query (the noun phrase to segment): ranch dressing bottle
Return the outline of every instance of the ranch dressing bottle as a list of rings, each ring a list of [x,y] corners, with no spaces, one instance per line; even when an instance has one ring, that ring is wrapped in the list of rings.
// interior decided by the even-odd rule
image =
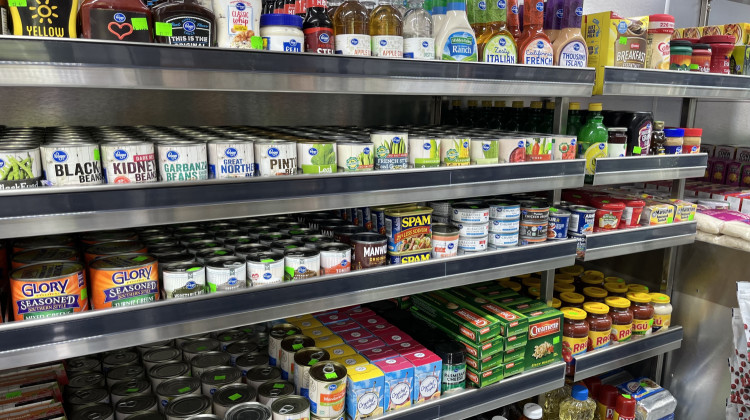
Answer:
[[[369,32],[371,37],[371,44],[372,56],[381,57],[399,58],[403,57],[403,30],[402,15],[394,5],[394,0],[380,0],[380,4],[370,14]]]
[[[464,2],[458,2],[452,1],[448,3],[445,22],[436,37],[436,56],[444,60],[455,61],[474,62],[478,61],[477,54],[477,44],[474,32],[468,21],[466,13],[466,6]]]
[[[564,67],[587,67],[588,53],[587,46],[585,40],[581,34],[581,23],[583,12],[583,0],[564,0],[564,16],[563,27],[553,45],[554,55],[554,65]]]
[[[217,46],[221,48],[230,48],[251,49],[254,36],[256,39],[256,43],[262,50],[262,41],[259,36],[260,32],[260,17],[262,10],[262,0],[213,0],[213,10],[216,16],[217,34]]]

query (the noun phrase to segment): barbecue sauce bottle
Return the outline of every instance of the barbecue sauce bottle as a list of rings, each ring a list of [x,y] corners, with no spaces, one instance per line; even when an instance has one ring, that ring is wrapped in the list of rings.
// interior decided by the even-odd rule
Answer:
[[[155,40],[159,43],[179,45],[212,47],[216,45],[216,38],[215,17],[213,12],[207,8],[202,6],[193,0],[170,0],[155,6],[152,10],[154,21]]]

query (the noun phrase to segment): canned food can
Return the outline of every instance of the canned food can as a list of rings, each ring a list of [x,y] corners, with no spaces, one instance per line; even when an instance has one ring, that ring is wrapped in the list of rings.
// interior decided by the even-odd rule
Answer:
[[[234,256],[224,256],[210,259],[206,261],[206,279],[211,293],[235,290],[247,287],[246,261],[243,258]]]
[[[271,409],[273,417],[273,420],[309,420],[310,416],[310,403],[307,398],[300,396],[289,396],[287,397],[279,398],[271,404]]]
[[[102,367],[101,362],[98,358],[90,356],[81,356],[66,361],[66,372],[69,377],[75,376],[81,373],[88,372],[98,372],[102,371]]]
[[[320,253],[321,274],[335,274],[349,272],[352,266],[351,259],[351,252],[352,248],[348,245],[334,242],[335,243],[326,243],[322,244],[317,248]]]
[[[41,146],[41,154],[44,161],[44,179],[43,184],[50,186],[70,186],[102,184],[103,179],[99,145],[92,143],[75,143],[57,142]]]
[[[210,414],[212,410],[212,403],[210,397],[203,395],[197,396],[184,396],[176,398],[167,404],[165,411],[166,417],[167,420],[177,420],[190,418],[193,416],[201,414]]]
[[[451,257],[457,255],[459,235],[459,228],[446,224],[432,224],[433,235],[432,242],[433,242],[432,257],[438,259]]]
[[[595,223],[596,209],[592,207],[576,205],[573,205],[569,207],[571,214],[569,221],[569,232],[579,234],[584,234],[593,233]]]
[[[155,366],[166,362],[182,360],[182,352],[174,347],[164,346],[151,348],[142,355],[142,361],[147,371]]]
[[[225,420],[245,420],[249,419],[258,420],[271,420],[272,414],[269,407],[257,402],[249,402],[245,403],[239,404],[228,410],[225,416]]]
[[[253,353],[249,353],[238,356],[235,361],[235,366],[241,369],[243,376],[246,376],[249,369],[256,366],[269,366],[269,355],[258,352]]]
[[[522,239],[538,239],[543,238],[546,240],[548,232],[548,221],[527,221],[525,220],[520,222],[520,226],[519,235]]]
[[[258,239],[252,239],[252,243],[237,245],[234,249],[235,255],[240,257],[247,258],[252,254],[264,252],[271,252],[270,247],[255,242]]]
[[[256,389],[249,385],[245,384],[230,384],[222,387],[217,390],[212,397],[213,401],[213,413],[223,419],[229,409],[235,406],[243,403],[256,401],[257,395]]]
[[[137,353],[126,349],[121,349],[123,350],[106,353],[102,360],[103,371],[105,374],[110,370],[120,366],[137,365],[139,364],[139,357]]]
[[[103,404],[110,404],[110,396],[108,391],[106,388],[96,387],[94,388],[87,388],[77,389],[67,394],[65,400],[73,412],[77,411],[81,408],[89,405],[102,403]]]
[[[494,233],[489,235],[489,246],[497,248],[502,248],[513,247],[518,245],[519,235],[519,231],[514,232]]]
[[[189,297],[204,294],[206,289],[206,273],[204,264],[195,262],[177,262],[179,263],[163,264],[160,267],[162,274],[162,280],[165,294],[167,299],[179,297]]]
[[[156,390],[157,397],[159,400],[159,412],[164,413],[168,404],[177,398],[187,396],[201,396],[201,380],[195,377],[187,377],[186,376],[169,379],[159,384]]]
[[[176,142],[158,143],[156,147],[158,153],[160,181],[168,182],[189,181],[203,180],[208,179],[207,152],[206,142],[192,142],[178,141]]]
[[[271,366],[254,366],[249,369],[246,374],[246,382],[257,390],[263,384],[270,381],[281,380],[281,370],[279,367]]]
[[[441,163],[446,166],[466,166],[470,164],[470,156],[471,140],[467,138],[444,138],[440,140],[441,158]]]
[[[416,207],[398,208],[392,208],[385,211],[385,215],[386,235],[388,239],[388,252],[402,252],[432,249],[432,243],[431,216],[434,209],[427,207]]]
[[[254,153],[256,161],[255,173],[261,176],[271,176],[294,175],[297,173],[297,148],[295,143],[287,141],[277,140],[270,140],[272,141],[255,142],[254,147]]]
[[[537,222],[542,221],[547,222],[549,218],[549,211],[550,207],[545,202],[537,201],[530,200],[521,202],[521,220],[524,221]]]
[[[159,286],[157,264],[156,258],[147,254],[126,254],[126,255],[107,257],[93,261],[88,268],[91,276],[90,283],[92,288],[91,299],[93,310],[117,307],[124,307],[153,302],[159,299]]]
[[[204,263],[208,260],[213,258],[217,258],[227,256],[233,256],[233,251],[223,247],[214,247],[202,249],[196,252],[195,256],[195,260],[200,263]]]
[[[230,236],[223,240],[223,246],[228,249],[234,251],[234,255],[240,255],[237,251],[238,248],[245,245],[250,245],[255,243],[255,240],[248,236],[244,236],[243,231],[238,235]]]
[[[105,183],[110,184],[133,183],[145,183],[156,182],[157,178],[154,146],[153,143],[138,141],[129,141],[109,144],[101,144],[102,169]]]
[[[311,415],[310,419],[313,420],[346,420],[345,414],[343,414],[330,418],[326,418],[315,416],[316,415]]]
[[[489,223],[489,206],[483,202],[458,202],[451,205],[452,210],[451,213],[451,220],[460,223]]]
[[[305,174],[310,174],[333,173],[337,172],[336,144],[331,141],[317,140],[312,142],[304,141],[297,142],[298,169]]]
[[[310,368],[319,362],[330,360],[330,355],[328,351],[322,348],[316,347],[307,347],[299,350],[294,356],[294,379],[295,389],[297,394],[307,398],[309,395],[309,372]]]
[[[137,352],[143,357],[144,354],[150,350],[159,347],[171,347],[175,345],[174,340],[163,340],[155,342],[143,344],[136,347]]]
[[[5,145],[0,147],[0,190],[5,189],[10,189],[33,188],[38,187],[42,178],[42,168],[40,151],[38,147],[31,147],[24,145]]]
[[[158,413],[158,400],[156,396],[150,394],[148,395],[142,395],[125,398],[119,401],[114,405],[115,411],[115,416],[116,420],[125,420],[133,415],[143,413]]]
[[[297,238],[291,238],[289,239],[284,239],[271,242],[269,246],[273,252],[283,252],[289,249],[301,248],[305,247],[301,240]]]
[[[294,395],[295,389],[294,385],[288,381],[278,380],[266,382],[258,386],[258,402],[270,407],[273,402],[278,399],[284,397]]]
[[[355,209],[357,213],[357,225],[364,228],[367,231],[372,231],[373,229],[372,217],[371,210],[367,207],[361,207]]]
[[[21,238],[13,241],[12,252],[16,253],[33,249],[52,246],[60,246],[71,247],[75,245],[75,241],[73,237],[69,235],[49,235],[47,236],[42,236],[25,238]]]
[[[459,236],[464,237],[486,237],[489,233],[489,223],[468,223],[452,222],[453,225],[459,228]]]
[[[148,375],[151,381],[152,389],[156,390],[161,383],[167,380],[179,377],[187,376],[191,376],[191,370],[189,362],[167,362],[155,366],[148,371]]]
[[[108,404],[95,404],[80,408],[79,410],[73,413],[70,420],[86,420],[90,419],[107,420],[115,420],[114,413],[114,409]]]
[[[580,234],[573,232],[569,232],[569,237],[576,239],[576,258],[580,259],[584,259],[586,250],[586,234]]]
[[[322,235],[327,236],[335,241],[339,241],[334,238],[334,231],[337,227],[346,225],[346,222],[340,219],[328,219],[325,224],[320,226],[319,229]]]
[[[542,238],[521,237],[520,240],[520,245],[523,246],[544,243],[547,239],[546,237]]]
[[[282,253],[276,252],[271,252],[270,247],[268,252],[258,252],[250,253],[247,257],[247,267],[248,277],[254,287],[280,283],[284,280],[284,257]]]
[[[388,237],[374,232],[363,232],[351,236],[350,240],[353,250],[353,270],[359,270],[386,265],[386,256],[388,244]]]
[[[254,143],[249,140],[232,140],[222,139],[208,142],[207,146],[209,178],[216,179],[225,179],[251,177],[254,176],[255,165],[254,152]]]
[[[269,336],[269,345],[268,349],[270,360],[270,366],[280,366],[281,346],[281,341],[288,336],[302,333],[298,327],[288,323],[281,323],[283,324],[278,324],[272,327]]]
[[[77,250],[72,247],[61,247],[53,246],[51,247],[47,247],[32,249],[18,253],[14,253],[11,262],[11,268],[14,270],[28,265],[56,261],[70,261],[72,262],[79,261],[79,255]]]
[[[472,138],[470,147],[471,163],[473,165],[482,165],[495,164],[499,163],[499,139],[488,139]]]
[[[110,397],[112,404],[116,404],[121,400],[134,397],[147,396],[152,396],[152,387],[150,382],[146,380],[138,379],[116,383],[110,390]]]
[[[345,172],[372,171],[374,166],[374,147],[372,142],[339,142],[336,144],[337,154],[337,166],[340,171]]]
[[[331,237],[320,234],[316,234],[314,235],[309,235],[302,238],[302,241],[305,246],[312,249],[316,249],[320,250],[322,246],[333,243],[336,241]]]
[[[183,353],[183,358],[185,362],[191,362],[191,360],[199,354],[215,351],[221,351],[221,345],[219,341],[215,339],[207,337],[202,337],[184,343],[181,348]]]
[[[341,225],[335,227],[332,229],[333,235],[333,239],[339,242],[351,245],[351,237],[356,234],[364,232],[364,228],[354,225]]]
[[[145,371],[142,365],[127,365],[114,368],[109,370],[106,375],[107,386],[110,388],[117,383],[137,379],[146,379]]]
[[[280,365],[282,372],[282,379],[294,383],[294,356],[297,351],[306,347],[312,347],[316,344],[313,338],[300,334],[288,336],[281,341],[281,348]]]
[[[185,337],[180,337],[175,339],[175,345],[176,347],[181,349],[184,344],[188,342],[196,340],[202,338],[210,338],[211,334],[209,333],[204,333],[202,334],[198,334]]]
[[[487,249],[488,241],[488,237],[487,236],[483,237],[473,237],[469,238],[463,237],[459,237],[458,246],[460,250],[469,251],[484,251]]]
[[[320,274],[320,252],[307,248],[287,249],[284,253],[285,277],[285,281],[301,280],[319,276]]]
[[[159,412],[155,413],[149,412],[145,412],[147,413],[138,413],[130,416],[125,420],[164,420],[164,415]]]
[[[120,240],[114,241],[104,242],[92,245],[86,248],[84,252],[84,260],[88,266],[93,260],[104,257],[126,254],[143,254],[147,252],[147,249],[144,244],[138,241]]]
[[[235,366],[237,358],[245,354],[255,353],[259,351],[260,347],[256,341],[245,340],[241,340],[230,345],[226,347],[225,351],[230,355],[230,364]]]
[[[373,144],[375,152],[374,167],[377,170],[382,170],[405,169],[408,167],[409,145],[408,134],[404,132],[376,132],[370,134],[370,140]]]
[[[388,252],[388,265],[397,265],[414,263],[424,261],[429,261],[431,258],[432,250],[416,250],[418,251],[396,252]]]
[[[83,311],[88,309],[87,291],[83,265],[77,262],[63,261],[56,261],[29,265],[13,271],[10,275],[10,287],[12,298],[13,316],[16,321],[60,316]]]
[[[207,370],[218,367],[225,366],[230,366],[231,358],[229,354],[221,351],[211,351],[203,353],[197,355],[190,361],[192,376],[199,377]]]
[[[99,372],[84,372],[70,378],[66,390],[67,391],[78,389],[93,387],[106,387],[106,380],[105,375]]]
[[[411,167],[419,168],[440,167],[440,139],[430,138],[421,138],[409,137],[409,163]]]
[[[331,361],[324,362],[315,364],[310,370],[310,388],[309,392],[310,408],[311,414],[325,418],[335,417],[343,413],[345,406],[347,374],[347,370],[342,364]]]
[[[571,214],[569,211],[554,208],[550,208],[549,219],[548,236],[547,234],[548,239],[566,239],[568,236],[569,225]]]

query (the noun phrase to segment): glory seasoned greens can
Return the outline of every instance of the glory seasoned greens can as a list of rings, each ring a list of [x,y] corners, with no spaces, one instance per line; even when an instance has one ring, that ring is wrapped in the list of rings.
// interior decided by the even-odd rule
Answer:
[[[57,261],[30,265],[17,269],[10,274],[10,286],[12,298],[13,314],[16,321],[30,319],[54,317],[83,311],[88,309],[88,296],[83,265],[77,262],[63,261]]]
[[[270,176],[293,175],[297,174],[297,145],[293,142],[278,140],[273,140],[269,141],[262,141],[255,142],[254,148],[256,163],[256,169],[255,173],[261,176]]]
[[[143,243],[137,241],[121,240],[116,241],[104,242],[89,246],[84,252],[84,259],[86,263],[90,265],[93,260],[104,257],[126,254],[144,254],[148,251]]]
[[[140,141],[124,141],[122,142],[102,144],[101,149],[102,167],[105,183],[110,184],[133,183],[145,183],[156,182],[157,176],[154,147],[153,143]]]
[[[208,160],[209,178],[222,179],[252,177],[255,171],[254,144],[251,140],[236,140],[221,139],[209,141],[207,145],[208,153]]]
[[[157,144],[160,180],[166,182],[187,181],[206,180],[208,177],[206,142],[169,141]]]
[[[159,299],[159,288],[157,264],[156,258],[147,254],[128,254],[124,255],[102,258],[92,262],[89,267],[92,289],[91,300],[94,309],[128,306],[152,302]]]
[[[316,140],[314,141],[301,141],[297,143],[298,168],[305,174],[333,173],[337,172],[336,145],[333,141]]]
[[[99,145],[92,143],[81,143],[55,142],[41,146],[41,151],[44,162],[44,184],[52,186],[69,186],[101,184],[103,179]]]

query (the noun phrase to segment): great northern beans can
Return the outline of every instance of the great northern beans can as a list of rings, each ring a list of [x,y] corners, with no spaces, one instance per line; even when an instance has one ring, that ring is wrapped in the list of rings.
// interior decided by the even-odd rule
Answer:
[[[175,141],[157,144],[160,180],[168,182],[204,180],[208,178],[207,158],[206,143],[200,142]]]
[[[207,146],[209,178],[221,179],[250,177],[254,176],[255,169],[254,148],[253,142],[248,140],[230,140],[222,139],[209,142]]]
[[[51,186],[69,186],[101,184],[103,179],[99,145],[92,143],[74,143],[56,142],[42,146],[41,150],[44,163],[44,169],[45,181],[41,181]]]
[[[154,147],[152,143],[139,141],[128,141],[101,145],[101,153],[104,179],[106,184],[135,183],[145,183],[156,182],[157,176]]]
[[[27,319],[46,318],[59,316],[83,311],[88,309],[88,296],[83,266],[79,263],[67,261],[60,261],[29,265],[11,272],[10,279],[14,319],[18,321]]]
[[[311,413],[320,417],[335,417],[339,415],[344,411],[345,405],[347,377],[347,369],[340,363],[328,361],[315,364],[310,370],[310,379],[309,398],[311,405],[310,409]]]
[[[159,299],[159,288],[157,264],[156,258],[147,254],[128,254],[120,256],[107,257],[96,260],[89,266],[92,290],[91,297],[93,309],[102,309],[114,307],[131,306],[144,303],[152,302]]]

